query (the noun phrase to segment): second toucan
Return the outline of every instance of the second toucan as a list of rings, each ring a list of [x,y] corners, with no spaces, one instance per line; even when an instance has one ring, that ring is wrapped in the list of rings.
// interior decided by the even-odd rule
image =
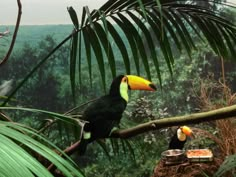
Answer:
[[[182,126],[178,127],[175,133],[172,137],[169,144],[169,149],[183,149],[185,144],[187,140],[187,137],[194,137],[193,133],[190,127],[186,126]]]

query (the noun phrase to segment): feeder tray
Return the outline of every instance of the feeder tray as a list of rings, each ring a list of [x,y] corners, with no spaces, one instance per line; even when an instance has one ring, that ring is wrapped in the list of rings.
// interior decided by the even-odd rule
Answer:
[[[195,149],[191,150],[187,150],[186,153],[187,157],[190,162],[209,162],[213,161],[213,154],[211,150],[207,149]]]

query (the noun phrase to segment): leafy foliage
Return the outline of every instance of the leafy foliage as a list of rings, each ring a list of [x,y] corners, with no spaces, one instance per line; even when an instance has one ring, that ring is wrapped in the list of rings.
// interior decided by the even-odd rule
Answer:
[[[233,169],[234,170],[236,166],[236,154],[235,154],[233,155],[232,155],[226,158],[224,162],[221,166],[217,171],[214,176],[214,177],[218,177],[222,176],[227,172]],[[229,172],[228,175],[230,175]]]
[[[0,124],[1,127],[0,132],[0,140],[1,148],[0,152],[1,156],[1,176],[35,176],[33,175],[42,176],[52,176],[52,174],[40,163],[30,154],[26,151],[27,149],[31,150],[52,162],[61,170],[61,172],[67,176],[83,176],[76,168],[72,166],[72,161],[66,161],[70,158],[67,157],[67,160],[64,159],[57,154],[51,149],[38,141],[32,138],[31,136],[37,137],[39,139],[43,140],[43,141],[59,151],[59,149],[44,138],[33,131],[33,130],[19,124],[8,122],[10,123],[1,121]]]
[[[161,82],[159,59],[157,58],[156,47],[159,47],[171,74],[174,62],[173,49],[169,43],[173,40],[177,48],[180,52],[184,48],[190,57],[192,49],[196,49],[194,42],[194,35],[205,39],[211,46],[215,53],[226,58],[231,54],[235,55],[235,50],[232,46],[236,39],[235,34],[236,29],[234,25],[229,23],[217,14],[210,10],[198,4],[185,3],[184,1],[168,1],[142,0],[136,1],[130,0],[128,1],[119,0],[115,1],[109,1],[100,8],[90,13],[87,7],[83,7],[82,17],[79,29],[75,28],[84,40],[79,40],[79,46],[84,42],[86,51],[88,64],[90,67],[92,51],[96,57],[103,84],[105,85],[105,71],[104,64],[105,58],[107,58],[113,78],[116,74],[116,63],[114,59],[114,54],[112,46],[113,41],[116,47],[122,55],[127,74],[131,71],[130,65],[132,57],[138,75],[140,72],[140,64],[142,64],[149,80],[151,76],[149,61],[153,63],[160,82]],[[126,36],[121,38],[121,33],[110,24],[113,23],[117,24],[120,31]],[[76,16],[74,12],[70,14],[73,22]],[[148,41],[147,45],[144,44],[144,38]],[[133,57],[126,55],[131,52]],[[150,30],[153,31],[153,36],[150,35]],[[147,50],[151,52],[149,56]],[[127,40],[129,45],[125,44]],[[104,57],[104,52],[107,56]],[[79,75],[83,74],[80,71]],[[91,76],[91,69],[89,73]],[[73,46],[75,46],[73,41]]]
[[[190,85],[189,78],[200,77],[201,64],[206,65],[198,59],[204,58],[200,50],[192,56],[192,50],[200,47],[194,42],[200,39],[208,42],[214,52],[219,55],[228,58],[235,55],[235,26],[224,19],[220,15],[196,3],[185,3],[181,1],[115,0],[117,1],[109,1],[100,8],[91,12],[85,6],[82,12],[82,18],[79,22],[73,8],[68,8],[74,27],[73,32],[57,45],[53,39],[49,36],[39,44],[37,50],[28,45],[20,52],[15,57],[12,64],[0,75],[6,78],[15,79],[15,88],[9,96],[3,99],[2,106],[7,110],[6,104],[27,104],[34,107],[61,112],[72,106],[71,96],[68,89],[70,81],[75,102],[83,102],[88,99],[100,95],[101,90],[96,89],[102,85],[105,91],[107,81],[119,72],[128,73],[146,74],[148,78],[152,77],[155,82],[159,80],[167,94],[160,93],[159,97],[152,97],[146,96],[134,103],[134,109],[131,115],[137,115],[139,120],[128,121],[127,118],[123,123],[124,127],[142,122],[144,117],[154,118],[153,113],[159,112],[160,118],[167,114],[173,114],[191,111],[194,107],[184,89]],[[85,164],[91,164],[83,169],[88,176],[102,173],[107,176],[113,176],[118,173],[123,176],[128,173],[137,176],[149,176],[160,154],[166,147],[166,136],[157,132],[137,137],[132,145],[133,150],[132,154],[139,158],[135,161],[118,153],[119,159],[114,151],[114,147],[124,146],[122,153],[126,153],[124,142],[112,142],[108,151],[112,158],[115,168],[110,166],[111,162],[106,159],[104,154],[95,145],[86,160],[80,159]],[[29,176],[40,173],[50,176],[49,172],[27,152],[28,148],[51,160],[65,175],[82,175],[70,163],[64,160],[47,147],[30,137],[35,136],[39,139],[44,139],[29,129],[9,124],[2,126],[0,143],[5,144],[0,152],[9,162],[14,164],[16,168],[22,168],[24,175]],[[51,140],[64,147],[73,142],[68,131],[72,127],[58,124],[58,127],[54,127],[46,132]],[[17,110],[14,115],[21,121],[35,123],[31,120],[38,120],[40,116],[25,115],[21,117]],[[68,120],[68,116],[35,109],[25,109],[26,111],[41,112]],[[67,59],[68,49],[62,46],[71,38],[70,63]],[[13,162],[13,158],[6,157],[6,152],[19,158],[21,163]],[[61,132],[60,137],[56,133],[60,126],[64,126],[65,130]],[[13,154],[7,147],[15,147],[17,154]],[[178,54],[183,51],[188,54],[181,59]],[[162,71],[170,71],[174,79],[165,73],[161,75]],[[10,172],[3,169],[2,174],[11,176]],[[44,141],[50,148],[55,147],[48,141]],[[30,164],[20,157],[30,158]],[[102,84],[99,83],[98,70],[102,79]],[[132,94],[134,99],[144,95]],[[65,73],[70,67],[70,77]],[[105,164],[108,168],[104,169],[99,163]],[[79,99],[75,100],[76,93],[80,94]],[[12,102],[14,94],[18,102]],[[171,91],[173,87],[178,88],[177,92]],[[10,169],[7,162],[3,168]],[[186,61],[189,56],[196,59]],[[147,99],[152,99],[153,107]],[[29,66],[35,66],[29,72]],[[77,78],[77,66],[78,68],[79,82]],[[16,169],[12,175],[17,175]],[[19,58],[24,58],[23,63]],[[66,136],[70,137],[65,142]],[[120,54],[116,55],[115,50]],[[35,169],[36,165],[40,169]],[[19,92],[20,87],[23,91]],[[146,110],[140,113],[142,109]]]

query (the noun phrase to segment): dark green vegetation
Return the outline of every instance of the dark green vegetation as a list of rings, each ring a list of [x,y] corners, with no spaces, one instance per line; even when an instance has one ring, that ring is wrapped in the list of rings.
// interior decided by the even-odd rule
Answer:
[[[3,119],[10,118],[14,121],[22,123],[38,130],[37,134],[43,135],[63,150],[79,139],[80,131],[80,126],[74,123],[72,118],[78,118],[84,107],[84,105],[70,114],[62,115],[72,108],[104,94],[104,86],[107,91],[108,87],[103,83],[110,83],[114,74],[130,72],[153,78],[151,80],[159,86],[159,91],[155,94],[143,92],[131,93],[131,98],[121,123],[120,127],[125,128],[155,119],[213,109],[235,103],[234,99],[235,85],[235,64],[232,58],[234,58],[235,28],[215,17],[214,13],[206,14],[205,10],[195,9],[190,5],[175,4],[174,9],[168,9],[169,5],[163,6],[165,16],[161,15],[159,11],[155,10],[156,15],[163,18],[157,18],[150,12],[142,14],[139,8],[140,16],[146,17],[151,27],[164,25],[167,33],[161,33],[161,28],[154,34],[159,41],[158,45],[141,23],[132,13],[128,12],[136,25],[126,28],[129,23],[123,15],[119,14],[119,19],[113,16],[113,20],[117,20],[117,25],[110,26],[102,17],[110,13],[108,9],[106,14],[101,14],[100,23],[96,23],[99,11],[89,14],[88,9],[84,8],[83,15],[86,16],[79,29],[73,9],[69,9],[76,30],[81,31],[77,36],[73,34],[73,40],[60,47],[55,53],[51,52],[57,45],[74,28],[70,26],[36,26],[34,32],[20,31],[17,40],[17,46],[7,64],[0,66],[0,80],[13,80],[13,88],[18,87],[23,78],[25,81],[17,92],[6,102],[6,97],[0,97],[5,106],[14,106],[6,109],[13,109],[13,111],[4,111]],[[71,157],[79,164],[79,168],[88,176],[150,176],[160,156],[161,152],[168,147],[167,131],[162,130],[150,132],[125,140],[107,140],[105,149],[103,139],[99,143],[94,143],[88,149],[84,157],[80,157],[75,152]],[[216,132],[215,136],[221,140],[221,144],[208,139],[202,138],[195,144],[203,147],[220,147],[220,151],[223,157],[236,153],[230,147],[224,146],[232,137],[223,133],[229,131],[219,126],[224,124],[219,122],[219,125],[203,124],[201,128],[209,130],[209,133]],[[8,133],[15,132],[9,138],[18,141],[15,137],[26,137],[22,132],[27,132],[32,138],[43,139],[25,128],[1,123],[6,127],[0,132],[7,146],[14,146],[14,142],[4,138]],[[22,142],[20,138],[20,145],[47,167],[51,164],[39,155],[47,155],[48,150],[39,143],[36,148],[33,143],[26,145],[28,141],[35,142],[29,138]],[[219,90],[210,95],[207,91],[220,85],[216,80],[222,77],[222,66],[225,66],[224,78],[232,89],[230,94]],[[184,14],[190,9],[194,12],[189,15],[201,30],[203,34],[195,31],[189,20]],[[108,30],[117,29],[120,39],[112,31],[109,39],[114,39],[114,47],[110,41],[103,40],[106,35],[106,26]],[[27,79],[26,76],[36,64],[43,60],[45,61]],[[230,162],[226,162],[218,174],[222,173],[233,164],[233,157]],[[234,19],[235,13],[225,11],[226,16],[235,23]],[[227,57],[224,65],[221,64],[220,58],[216,57],[215,53],[222,56]],[[17,157],[29,157],[28,153],[18,153]],[[53,118],[67,121],[52,124]],[[115,56],[115,65],[112,57],[101,57],[101,54]],[[156,49],[153,53],[152,43],[147,39],[152,39]],[[133,6],[128,1],[127,5],[138,9],[137,3]],[[66,174],[74,170],[71,166],[68,171],[62,171]],[[33,151],[37,148],[46,150],[42,152]],[[34,108],[38,110],[20,108],[21,106]],[[63,165],[57,161],[57,167],[61,169]],[[205,39],[205,43],[201,42],[198,35]],[[206,17],[202,21],[198,13]],[[100,24],[104,25],[104,32],[101,31]],[[53,111],[61,114],[46,112],[41,110]],[[53,162],[53,156],[49,156],[48,160]],[[82,42],[76,43],[76,38],[81,39]],[[122,38],[126,50],[122,49]],[[150,51],[150,55],[146,55],[146,48]],[[94,22],[96,32],[90,23]],[[155,56],[158,56],[158,66],[155,60]],[[47,170],[40,168],[43,172],[47,175]],[[41,142],[46,145],[51,144],[46,141]],[[66,31],[61,36],[59,31]],[[207,25],[211,26],[210,30],[206,29]],[[37,40],[30,42],[35,36]],[[220,39],[225,40],[225,43],[221,43]],[[55,152],[56,147],[50,146]],[[162,80],[162,90],[159,84]],[[148,42],[141,40],[145,37]],[[41,172],[33,171],[36,175]],[[4,55],[2,48],[0,55]],[[75,59],[76,54],[81,57]],[[186,19],[183,24],[181,19]],[[84,38],[79,38],[83,33]],[[230,128],[235,130],[235,125]],[[125,30],[129,34],[125,36]],[[177,37],[173,34],[177,31]],[[24,35],[34,34],[28,37]],[[111,45],[113,50],[110,54]],[[51,124],[48,129],[47,123]],[[154,20],[158,25],[152,23]],[[107,9],[107,5],[102,8]],[[38,114],[42,112],[47,114]]]
[[[174,68],[174,75],[173,79],[168,72],[163,73],[163,90],[159,88],[155,95],[150,93],[140,92],[132,93],[124,119],[121,124],[121,128],[128,127],[152,120],[157,117],[161,118],[193,112],[199,109],[199,102],[195,93],[200,87],[201,80],[209,77],[214,80],[221,78],[221,70],[220,59],[215,57],[207,45],[198,45],[198,50],[193,53],[192,60],[189,60],[187,55],[183,55],[178,58],[178,64]],[[165,131],[155,131],[130,139],[132,150],[123,141],[108,143],[108,151],[111,157],[108,157],[104,151],[97,143],[93,143],[84,157],[80,157],[74,155],[75,160],[79,163],[81,168],[85,171],[86,176],[100,176],[101,173],[104,176],[149,176],[152,172],[157,162],[160,158],[160,153],[167,148],[168,144]],[[53,55],[50,61],[39,69],[35,74],[17,94],[11,104],[48,110],[63,113],[73,107],[73,100],[71,94],[70,83],[68,71],[69,63],[68,59],[69,47],[65,46],[58,51],[56,55]],[[6,80],[13,79],[13,87],[24,77],[27,72],[29,67],[35,63],[43,54],[48,52],[55,44],[57,40],[47,34],[42,34],[41,39],[35,46],[32,46],[21,38],[19,32],[19,39],[23,42],[17,44],[16,48],[23,48],[16,50],[8,64],[1,67],[1,81]],[[99,75],[94,73],[91,85],[88,76],[83,79],[82,85],[76,86],[76,92],[79,96],[75,103],[79,105],[100,96],[104,93],[100,82]],[[48,131],[50,139],[64,150],[70,143],[75,141],[69,136],[73,134],[68,128],[54,126],[52,130]],[[34,115],[17,110],[11,118],[36,128],[40,127],[42,121],[48,117]],[[225,66],[228,84],[232,84],[232,92],[234,92],[233,84],[235,80],[234,62],[226,61]],[[166,68],[164,64],[162,68],[165,72]],[[120,67],[120,72],[124,72],[122,67]],[[51,28],[58,28],[58,26],[51,26]],[[154,82],[158,82],[158,79],[153,79]],[[84,71],[88,70],[85,66]],[[66,27],[70,29],[71,25]],[[62,131],[58,133],[57,129]],[[40,28],[44,29],[42,25]]]

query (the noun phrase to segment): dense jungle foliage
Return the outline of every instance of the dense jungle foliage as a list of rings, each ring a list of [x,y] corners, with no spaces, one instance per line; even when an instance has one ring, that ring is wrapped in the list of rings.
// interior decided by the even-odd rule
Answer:
[[[175,65],[172,78],[167,70],[167,66],[162,61],[163,81],[162,89],[159,85],[158,92],[154,95],[143,92],[132,92],[130,101],[125,113],[125,117],[122,121],[121,127],[128,127],[151,120],[158,117],[161,118],[177,115],[181,115],[189,113],[198,112],[200,109],[198,94],[200,91],[201,84],[204,80],[208,80],[209,84],[217,82],[222,76],[220,58],[216,57],[208,46],[203,44],[198,44],[198,50],[194,51],[191,59],[186,55],[177,55],[178,64]],[[125,145],[122,139],[114,143],[108,143],[108,147],[109,157],[106,153],[96,142],[90,145],[85,157],[79,157],[75,155],[73,157],[80,165],[86,176],[138,176],[142,177],[151,175],[156,164],[160,157],[161,152],[167,148],[169,137],[172,132],[168,129],[165,130],[152,132],[133,138],[129,140],[131,147]],[[43,66],[37,72],[17,94],[11,104],[19,106],[30,107],[63,113],[74,107],[71,91],[68,71],[69,65],[68,59],[69,49],[68,45],[65,45]],[[32,45],[25,37],[21,38],[21,30],[19,36],[19,42],[8,65],[1,66],[1,83],[5,80],[11,80],[14,86],[24,77],[27,72],[29,67],[34,64],[37,60],[48,52],[56,45],[56,41],[60,40],[61,36],[54,37],[51,32],[44,33],[41,31],[47,31],[49,27],[58,31],[71,30],[71,25],[66,26],[41,26],[36,33],[41,35],[37,37],[38,42]],[[77,99],[76,100],[76,105],[80,105],[104,94],[104,91],[98,73],[93,72],[93,79],[91,84],[88,75],[84,74],[81,85],[76,86]],[[74,140],[68,135],[69,129],[54,126],[48,133],[51,141],[63,149]],[[11,117],[16,119],[16,121],[24,123],[37,129],[41,126],[42,120],[46,119],[45,115],[38,120],[38,115],[17,111]],[[235,80],[235,63],[231,61],[225,61],[226,80],[234,93],[236,89],[234,84]],[[202,142],[201,146],[214,146],[213,141],[207,140]],[[26,27],[22,26],[22,31],[24,34],[24,28],[35,30],[37,27]],[[122,64],[120,62],[119,73],[123,73],[124,71]],[[158,79],[153,78],[153,82],[158,83]],[[111,82],[111,77],[107,77],[110,78],[107,82]],[[87,70],[86,65],[83,70]],[[203,128],[208,126],[204,124]],[[63,32],[60,33],[63,37]]]
[[[235,104],[236,81],[235,60],[223,60],[215,54],[209,44],[200,42],[196,39],[195,43],[196,49],[191,54],[191,59],[187,51],[180,54],[177,49],[174,53],[175,61],[173,68],[173,75],[171,75],[167,64],[159,48],[157,53],[159,59],[160,71],[162,75],[162,86],[158,77],[152,77],[152,81],[157,85],[158,91],[154,94],[141,91],[134,91],[130,92],[130,99],[122,120],[120,127],[125,128],[155,119],[160,119],[172,116],[181,115],[209,110],[233,104]],[[99,97],[108,91],[112,78],[112,72],[106,71],[106,89],[104,92],[104,86],[102,82],[98,66],[96,63],[94,52],[92,55],[92,65],[93,69],[91,79],[88,71],[90,67],[84,62],[81,69],[82,73],[81,80],[76,80],[75,87],[75,100],[71,94],[70,65],[70,47],[71,43],[68,42],[57,50],[50,58],[47,62],[42,65],[17,92],[9,102],[8,106],[33,108],[42,110],[51,111],[63,114],[75,107],[79,106],[71,115],[75,117],[79,117],[86,106],[84,103]],[[109,177],[115,176],[120,177],[132,176],[137,177],[148,177],[152,175],[154,168],[159,160],[163,151],[167,149],[169,140],[173,133],[172,128],[168,128],[157,131],[149,132],[126,140],[118,139],[110,139],[103,141],[92,143],[83,157],[73,154],[72,159],[77,162],[81,171],[88,177],[100,176]],[[12,88],[16,87],[29,72],[29,68],[33,66],[37,63],[46,55],[73,29],[73,25],[49,25],[45,26],[21,26],[14,51],[7,64],[0,67],[0,83],[9,82]],[[47,136],[50,141],[63,150],[78,139],[80,128],[63,123],[52,125],[48,130],[41,129],[47,123],[51,121],[51,117],[40,114],[14,110],[15,111],[5,111],[13,121],[19,122],[37,130],[41,133]],[[187,147],[207,147],[211,148],[224,157],[234,154],[236,152],[227,146],[226,140],[230,140],[230,135],[224,136],[224,127],[219,126],[229,124],[234,130],[236,125],[229,123],[219,122],[217,123],[204,123],[192,126],[202,129],[221,140],[221,144],[206,136],[202,136],[192,141],[188,142]],[[121,53],[114,49],[114,56],[116,56],[116,70],[118,74],[122,74],[126,72],[122,59]],[[225,15],[234,23],[236,14],[234,11],[224,11]],[[5,47],[9,42],[7,38],[2,45],[0,42],[0,57],[4,55],[6,49]],[[150,59],[149,64],[151,72],[155,73],[156,68]],[[140,72],[141,75],[146,76],[145,68],[141,65]],[[105,61],[105,68],[109,68],[109,62]],[[82,58],[86,58],[85,51],[82,51]],[[6,98],[0,97],[1,102]]]

